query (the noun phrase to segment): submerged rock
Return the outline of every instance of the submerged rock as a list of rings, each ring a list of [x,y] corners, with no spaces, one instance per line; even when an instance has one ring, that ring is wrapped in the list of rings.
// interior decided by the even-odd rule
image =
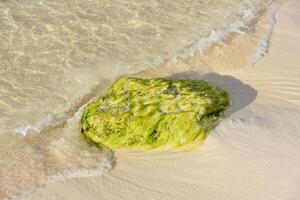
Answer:
[[[96,100],[87,105],[84,111],[81,121],[81,130],[88,140],[99,145],[104,145],[113,148],[151,149],[163,146],[180,147],[184,146],[190,148],[194,147],[202,142],[206,137],[209,131],[214,128],[218,120],[224,116],[224,111],[229,105],[229,96],[227,92],[222,89],[208,85],[205,81],[199,80],[186,80],[174,81],[161,78],[151,79],[128,78],[120,78],[115,84]]]

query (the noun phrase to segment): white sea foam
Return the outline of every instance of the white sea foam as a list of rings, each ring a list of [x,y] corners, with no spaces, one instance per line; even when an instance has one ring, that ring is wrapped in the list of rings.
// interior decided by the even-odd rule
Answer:
[[[266,16],[268,20],[267,28],[267,32],[262,36],[259,42],[259,48],[258,46],[257,51],[253,56],[253,57],[251,61],[251,65],[255,64],[257,62],[266,55],[269,49],[269,44],[273,29],[276,23],[275,15],[276,11],[277,13],[278,7],[277,5],[273,5],[273,7],[267,11]]]
[[[43,182],[46,184],[57,181],[61,181],[67,178],[84,177],[99,176],[104,174],[111,170],[113,167],[113,162],[114,164],[113,158],[110,157],[112,156],[104,156],[100,161],[99,159],[98,165],[94,168],[90,169],[86,168],[74,168],[67,170],[65,170],[54,175],[46,178],[47,179]]]
[[[40,131],[47,126],[54,126],[59,120],[64,120],[65,124],[63,127],[55,128],[51,134],[57,137],[52,138],[42,134],[36,137],[42,137],[42,141],[46,141],[44,145],[40,146],[37,150],[33,147],[29,146],[31,154],[29,159],[33,159],[33,162],[40,162],[45,169],[40,173],[37,168],[35,174],[39,174],[38,179],[39,184],[33,185],[31,189],[29,190],[22,191],[16,195],[10,196],[6,199],[21,199],[31,194],[39,187],[58,181],[62,181],[68,178],[83,177],[100,176],[109,171],[113,168],[115,161],[113,152],[109,149],[96,147],[89,144],[83,139],[80,133],[80,124],[79,122],[85,105],[83,105],[70,117],[64,117],[67,115],[59,115],[62,117],[56,117],[50,116],[38,123],[35,123],[31,126]],[[39,160],[35,160],[36,154]],[[19,163],[18,160],[15,161]]]
[[[113,156],[112,152],[106,152],[101,159],[98,160],[98,165],[93,168],[89,169],[90,168],[79,168],[79,167],[61,171],[54,175],[46,177],[41,183],[40,186],[44,186],[50,184],[54,182],[66,180],[64,179],[69,178],[90,177],[96,176],[100,176],[109,171],[113,168],[115,162]],[[4,198],[4,200],[17,200],[22,199],[28,196],[36,191],[39,187],[35,187],[18,195],[12,195],[8,197]]]
[[[32,130],[38,133],[40,133],[42,129],[46,127],[55,125],[56,124],[60,121],[64,119],[65,119],[66,116],[65,113],[61,113],[59,114],[54,116],[50,114],[49,114],[43,119],[35,122],[31,124],[26,124],[28,125],[18,127],[13,130],[16,133],[20,134],[24,136],[28,133],[28,131]]]
[[[229,36],[233,33],[246,34],[241,30],[245,29],[248,30],[251,23],[255,16],[254,12],[249,8],[243,8],[241,14],[242,18],[224,27],[220,27],[216,30],[212,30],[210,34],[206,37],[198,39],[195,44],[181,53],[176,54],[166,63],[170,66],[175,64],[179,60],[184,60],[191,57],[195,55],[195,53],[200,53],[204,51],[211,46],[215,44],[220,43]],[[269,44],[270,40],[273,30],[275,23],[276,25],[275,14],[277,11],[279,6],[274,1],[272,5],[268,10],[265,15],[268,18],[267,29],[266,33],[261,37],[257,50],[250,62],[251,67],[253,65],[267,54],[269,48]],[[161,60],[155,60],[154,63],[158,65],[164,62]]]
[[[199,38],[195,43],[195,44],[181,53],[175,55],[168,61],[168,65],[174,65],[177,61],[178,60],[184,60],[188,58],[193,56],[195,53],[204,51],[204,50],[213,45],[220,42],[231,34],[234,33],[244,33],[241,31],[243,28],[247,28],[254,16],[254,15],[253,11],[249,8],[244,8],[244,7],[240,10],[242,10],[240,14],[242,17],[236,21],[224,27],[220,27],[216,30],[212,30],[210,34],[206,37],[202,38]]]
[[[48,115],[43,119],[39,121],[35,122],[31,124],[28,124],[24,126],[19,127],[14,129],[14,132],[21,134],[24,136],[26,135],[29,130],[33,130],[39,133],[43,127],[45,127],[49,125],[53,120],[53,116],[49,114],[50,115]]]

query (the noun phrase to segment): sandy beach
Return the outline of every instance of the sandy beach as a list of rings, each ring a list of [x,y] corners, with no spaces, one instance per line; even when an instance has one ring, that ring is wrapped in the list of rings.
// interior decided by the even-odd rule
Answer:
[[[160,199],[165,200],[199,199],[212,200],[222,199],[239,200],[255,199],[260,200],[274,199],[295,200],[300,198],[300,129],[299,125],[300,115],[300,0],[290,0],[281,5],[276,15],[276,21],[267,55],[251,67],[227,70],[215,68],[213,73],[205,74],[191,69],[172,74],[170,78],[202,78],[213,84],[228,90],[232,98],[232,105],[228,112],[226,117],[208,137],[204,144],[198,149],[187,152],[173,152],[161,150],[146,152],[115,151],[116,163],[112,170],[102,176],[79,178],[73,178],[53,183],[37,189],[24,199],[30,200],[47,199],[76,199],[96,199],[119,200],[124,199],[137,200],[141,199],[148,200]]]

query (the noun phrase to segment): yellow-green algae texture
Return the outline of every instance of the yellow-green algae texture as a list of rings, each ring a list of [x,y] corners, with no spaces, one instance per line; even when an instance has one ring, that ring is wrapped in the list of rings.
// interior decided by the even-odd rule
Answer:
[[[224,117],[224,112],[229,105],[229,95],[225,90],[211,86],[203,80],[184,80],[174,81],[161,78],[149,79],[145,79],[126,77],[120,79],[101,96],[97,99],[86,106],[81,121],[81,131],[88,140],[101,146],[103,145],[112,148],[121,148],[147,150],[164,146],[175,147],[193,148],[201,144],[208,134],[216,125],[219,119]]]

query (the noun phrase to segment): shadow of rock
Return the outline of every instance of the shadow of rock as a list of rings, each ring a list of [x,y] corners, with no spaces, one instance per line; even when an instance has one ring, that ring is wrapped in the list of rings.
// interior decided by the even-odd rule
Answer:
[[[252,102],[254,101],[257,95],[257,91],[253,88],[250,86],[245,84],[239,80],[231,76],[227,75],[220,75],[215,73],[201,74],[197,72],[192,71],[188,71],[190,72],[179,73],[166,77],[167,78],[175,80],[184,79],[190,79],[199,80],[199,79],[207,81],[210,84],[224,89],[229,92],[232,104],[226,113],[227,117],[228,116],[234,113],[247,106]]]

